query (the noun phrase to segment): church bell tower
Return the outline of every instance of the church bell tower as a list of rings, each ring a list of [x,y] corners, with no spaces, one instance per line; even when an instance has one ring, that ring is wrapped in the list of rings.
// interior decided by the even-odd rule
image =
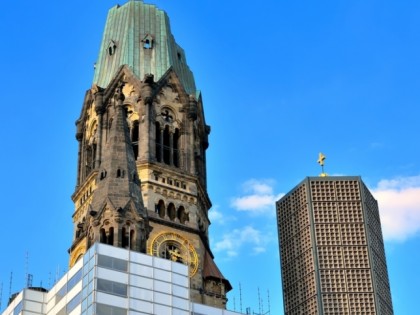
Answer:
[[[184,51],[176,42],[171,32],[168,17],[164,11],[142,1],[130,1],[121,6],[117,5],[109,11],[98,59],[96,63],[93,85],[86,93],[80,117],[76,123],[76,138],[79,144],[77,185],[72,198],[75,204],[75,211],[73,215],[74,231],[73,243],[70,249],[70,266],[96,241],[157,256],[189,265],[191,297],[194,302],[224,308],[227,301],[226,293],[232,288],[228,280],[224,278],[213,259],[208,237],[210,222],[208,216],[211,202],[207,193],[206,172],[206,151],[209,145],[208,138],[211,128],[206,124],[201,93],[196,89],[193,75],[187,64]]]

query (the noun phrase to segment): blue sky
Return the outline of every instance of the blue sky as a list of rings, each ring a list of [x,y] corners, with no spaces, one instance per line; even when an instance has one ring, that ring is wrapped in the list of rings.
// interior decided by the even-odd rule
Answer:
[[[227,1],[156,0],[151,2],[168,12],[177,42],[185,49],[188,62],[203,93],[206,121],[212,128],[207,160],[209,194],[212,200],[210,239],[217,263],[235,288],[230,295],[229,308],[239,310],[250,306],[255,312],[268,310],[267,290],[270,294],[271,314],[283,314],[276,224],[274,202],[304,178],[321,173],[316,161],[320,150],[327,155],[326,171],[333,175],[360,175],[379,200],[395,314],[412,314],[420,295],[420,125],[418,121],[420,114],[420,1],[295,1],[267,0],[263,2]],[[75,186],[77,149],[74,122],[79,116],[85,91],[91,87],[95,62],[108,9],[117,3],[113,0],[33,1],[24,0],[3,2],[0,11],[0,76],[2,120],[0,125],[2,178],[0,200],[2,208],[0,278],[2,285],[2,310],[6,305],[12,271],[11,292],[18,291],[24,286],[27,271],[34,275],[33,285],[50,285],[67,270],[68,258],[67,249],[71,243],[73,206],[70,198]],[[242,304],[240,299],[239,282],[242,290]],[[258,303],[258,288],[262,302]]]

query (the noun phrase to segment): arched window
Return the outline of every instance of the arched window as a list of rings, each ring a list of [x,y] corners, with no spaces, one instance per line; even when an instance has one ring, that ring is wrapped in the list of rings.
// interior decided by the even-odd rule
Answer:
[[[173,221],[175,219],[176,215],[176,211],[175,207],[173,203],[170,203],[168,207],[168,215],[170,219],[171,220]]]
[[[108,52],[109,56],[111,56],[115,54],[115,51],[117,47],[115,42],[112,40],[111,40],[108,46]]]
[[[186,221],[189,221],[189,217],[185,210],[186,209],[182,206],[181,205],[178,209],[177,214],[177,216],[181,224],[185,224]]]
[[[158,204],[156,206],[156,213],[158,214],[160,218],[164,218],[165,216],[165,205],[163,200],[159,200]]]
[[[147,34],[142,41],[143,43],[143,48],[146,49],[152,49],[153,47],[153,37],[151,35]]]
[[[156,148],[155,146],[156,161],[159,162],[176,167],[180,167],[180,137],[181,139],[180,130],[177,128],[173,129],[165,123],[164,129],[159,122],[155,122],[155,140]],[[168,110],[163,110],[165,111],[161,114],[166,123],[172,124],[174,118],[172,113]]]
[[[151,41],[148,39],[147,38],[144,42],[143,48],[144,47],[146,49],[151,49]]]

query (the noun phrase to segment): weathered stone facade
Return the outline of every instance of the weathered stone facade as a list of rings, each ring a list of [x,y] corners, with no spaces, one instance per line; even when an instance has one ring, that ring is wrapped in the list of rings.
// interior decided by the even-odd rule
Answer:
[[[184,53],[177,55],[184,60],[171,64],[163,75],[157,77],[146,72],[141,80],[138,76],[144,69],[136,68],[136,64],[121,64],[114,74],[95,73],[95,81],[102,82],[100,78],[112,78],[106,87],[95,85],[86,93],[81,115],[76,124],[77,128],[76,138],[79,142],[78,171],[77,184],[73,199],[75,204],[74,223],[74,239],[70,252],[70,265],[74,264],[81,255],[95,242],[101,242],[163,257],[190,265],[191,289],[192,300],[204,304],[224,308],[227,300],[226,294],[231,288],[229,281],[225,279],[213,261],[208,235],[210,222],[207,214],[211,206],[206,187],[206,152],[210,127],[206,124],[200,92],[191,93],[191,88],[195,87],[191,73],[186,65]],[[170,44],[164,45],[147,25],[135,40],[149,41],[149,45],[121,47],[119,38],[125,34],[115,34],[115,40],[109,41],[110,23],[117,24],[120,9],[139,14],[145,4],[141,1],[133,1],[111,10],[103,45],[100,57],[103,71],[112,71],[115,67],[107,69],[104,65],[114,62],[123,62],[124,58],[116,60],[115,56],[131,55],[126,49],[140,49],[135,53],[143,61],[169,47],[178,47],[169,31],[169,23],[166,28]],[[127,27],[123,32],[136,32],[135,25]]]

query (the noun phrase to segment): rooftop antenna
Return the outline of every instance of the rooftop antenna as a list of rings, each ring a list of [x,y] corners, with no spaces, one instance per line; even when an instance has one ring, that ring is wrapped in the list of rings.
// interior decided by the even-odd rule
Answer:
[[[59,280],[60,274],[60,267],[61,266],[57,265],[56,274],[54,284]]]
[[[240,313],[242,313],[242,294],[241,283],[239,283],[239,287],[240,301]]]
[[[324,167],[326,156],[322,153],[320,151],[319,155],[318,162],[317,160],[318,164],[320,164],[322,172],[319,176],[322,177],[327,177],[328,175],[328,174],[324,172]]]
[[[28,283],[29,281],[29,272],[28,274],[29,266],[29,255],[28,251],[26,251],[25,258],[25,283],[26,281],[25,285],[26,289],[29,285]]]
[[[264,312],[263,298],[262,300],[260,293],[260,289],[258,287],[258,295],[259,311],[258,313],[254,312],[253,311],[253,315],[269,315],[270,313],[270,309],[269,292],[268,295],[268,304],[269,302],[268,311],[266,312]]]
[[[13,276],[13,272],[10,273],[9,289],[9,299],[12,295],[12,284]]]
[[[31,274],[29,274],[27,275],[26,288],[28,288],[32,287],[33,279],[33,275]]]

